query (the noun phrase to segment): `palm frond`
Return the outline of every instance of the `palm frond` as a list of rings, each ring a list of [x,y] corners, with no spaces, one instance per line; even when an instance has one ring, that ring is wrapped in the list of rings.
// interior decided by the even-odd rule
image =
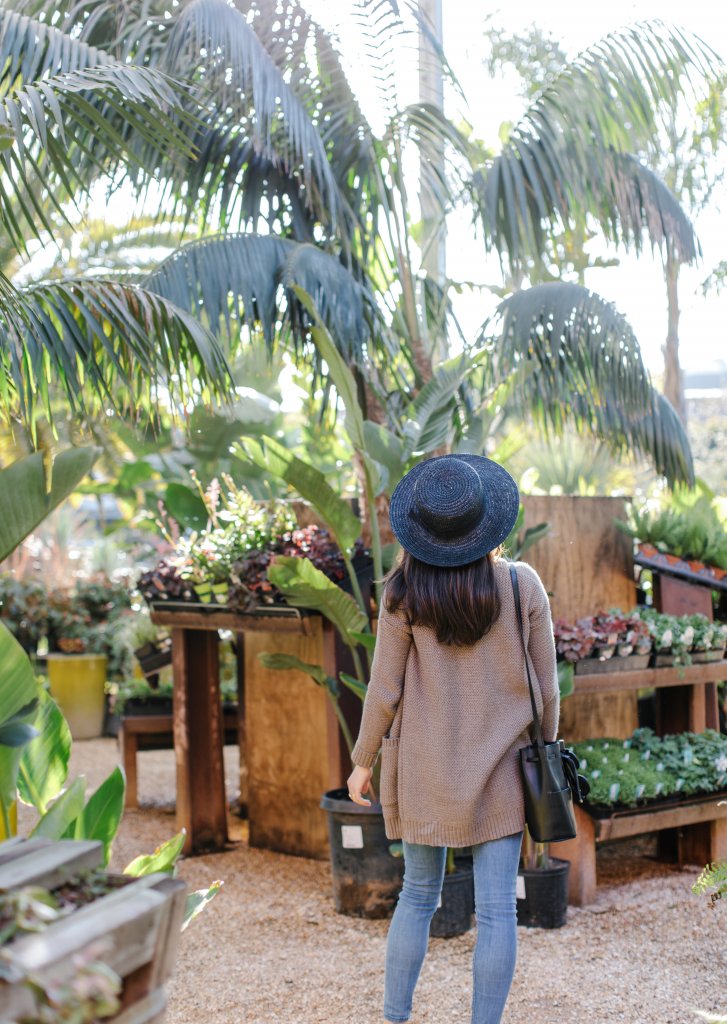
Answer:
[[[168,393],[171,404],[208,392],[224,397],[232,394],[232,379],[224,356],[214,338],[190,314],[140,286],[79,279],[41,284],[18,292],[4,279],[0,279],[0,320],[3,328],[0,346],[0,408],[4,416],[17,415],[30,424],[39,408],[53,421],[52,392],[62,391],[74,414],[93,410],[136,411],[140,406],[157,407]]]
[[[358,362],[362,359],[364,345],[371,334],[368,320],[375,315],[375,308],[368,294],[336,258],[311,245],[271,236],[247,234],[227,234],[206,237],[181,247],[144,280],[145,287],[171,301],[178,307],[196,315],[202,309],[212,331],[217,332],[224,326],[231,336],[233,321],[247,324],[252,330],[261,330],[270,347],[277,332],[291,327],[295,342],[301,344],[310,320],[291,289],[297,284],[312,296],[320,313],[345,358]]]
[[[289,174],[299,170],[307,204],[314,210],[325,209],[335,223],[338,205],[337,189],[320,135],[307,110],[267,51],[265,43],[241,11],[222,0],[192,0],[177,17],[170,32],[160,66],[174,75],[189,77],[191,68],[199,68],[212,120],[210,128],[224,127],[231,134],[241,133],[253,142],[256,151],[284,167]]]
[[[682,262],[694,260],[698,248],[693,228],[676,199],[658,178],[630,155],[658,139],[661,112],[697,79],[720,64],[715,54],[699,40],[656,21],[611,33],[568,64],[544,86],[510,136],[500,155],[488,166],[476,170],[470,187],[490,245],[507,255],[512,266],[542,255],[545,233],[587,214],[594,216],[608,238],[639,250],[645,235],[653,246],[667,245]]]
[[[669,403],[653,388],[631,326],[612,304],[577,284],[547,283],[517,292],[498,306],[497,320],[486,323],[484,333],[495,357],[497,377],[502,377],[519,367],[533,371],[520,373],[514,395],[515,406],[525,415],[530,414],[542,430],[559,435],[570,421],[580,430],[605,439],[617,452],[632,447],[651,460],[657,470],[671,481],[693,479],[693,469],[688,440]],[[501,328],[496,334],[493,329],[496,321]]]
[[[53,234],[48,208],[65,220],[65,202],[88,190],[93,180],[103,173],[113,175],[120,166],[128,167],[138,185],[148,181],[165,164],[168,171],[182,154],[192,155],[186,131],[190,122],[181,112],[178,94],[171,82],[158,71],[111,61],[108,56],[46,24],[6,11],[0,11],[0,170],[0,222],[15,246],[26,251],[27,236],[39,238],[44,231]]]

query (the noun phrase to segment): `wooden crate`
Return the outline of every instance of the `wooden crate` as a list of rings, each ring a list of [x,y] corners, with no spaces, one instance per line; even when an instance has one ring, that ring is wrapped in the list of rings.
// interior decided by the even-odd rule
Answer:
[[[151,1024],[164,1019],[166,1003],[164,985],[173,971],[186,901],[186,883],[160,873],[136,879],[57,921],[39,933],[22,935],[3,947],[10,975],[7,980],[0,979],[0,1024],[33,1014],[35,1002],[25,982],[30,975],[44,983],[61,983],[73,977],[75,956],[102,943],[100,958],[123,979],[121,1012],[109,1019],[119,1024]],[[102,865],[103,845],[95,841],[16,839],[0,844],[0,889],[12,890],[31,885],[53,889],[81,872]]]

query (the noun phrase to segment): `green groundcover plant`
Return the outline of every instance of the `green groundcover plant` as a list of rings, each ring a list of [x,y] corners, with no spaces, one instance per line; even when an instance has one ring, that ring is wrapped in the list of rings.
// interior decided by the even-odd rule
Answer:
[[[604,738],[584,741],[573,745],[581,763],[581,769],[590,781],[589,804],[594,807],[635,806],[677,794],[685,796],[727,790],[727,737],[713,730],[697,733],[687,732],[659,737],[650,728],[639,728],[627,739]]]

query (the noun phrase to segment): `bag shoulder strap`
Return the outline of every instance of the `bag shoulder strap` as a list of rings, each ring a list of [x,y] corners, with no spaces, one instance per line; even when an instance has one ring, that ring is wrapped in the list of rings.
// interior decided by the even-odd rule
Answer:
[[[509,569],[514,595],[517,619],[524,657],[533,716],[533,723],[537,745],[540,747],[544,746],[544,742],[540,720],[538,714],[531,677],[527,651],[525,643],[518,577],[514,566],[510,564]]]

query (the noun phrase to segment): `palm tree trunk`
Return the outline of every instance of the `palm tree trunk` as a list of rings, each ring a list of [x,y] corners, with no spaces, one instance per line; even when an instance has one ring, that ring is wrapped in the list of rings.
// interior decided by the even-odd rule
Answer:
[[[665,266],[665,278],[667,289],[668,315],[668,330],[665,344],[662,349],[664,357],[665,371],[663,392],[685,425],[687,417],[683,385],[683,376],[679,360],[679,340],[678,329],[680,313],[678,299],[678,283],[680,264],[672,255],[668,253]]]

